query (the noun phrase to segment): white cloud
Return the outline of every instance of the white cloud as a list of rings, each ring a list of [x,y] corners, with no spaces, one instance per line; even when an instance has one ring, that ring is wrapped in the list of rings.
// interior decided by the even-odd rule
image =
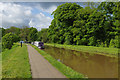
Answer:
[[[16,27],[26,26],[24,25],[28,26],[28,18],[29,20],[28,16],[25,15],[29,15],[30,17],[30,13],[32,9],[33,8],[27,7],[23,7],[23,6],[12,3],[0,3],[1,7],[0,9],[2,12],[1,11],[2,17],[2,26],[6,28],[12,26],[18,26]]]
[[[31,19],[31,22],[30,20],[29,25],[35,27],[39,30],[41,30],[41,28],[48,28],[52,20],[50,17],[47,17],[42,13],[38,14],[34,17],[36,18]]]
[[[25,15],[26,15],[30,16],[31,14],[31,10],[27,10],[25,11]]]
[[[33,6],[27,6],[19,4],[11,3],[0,3],[1,7],[0,8],[1,13],[0,11],[0,22],[2,22],[2,25],[0,23],[0,26],[2,26],[5,28],[9,28],[11,26],[21,27],[24,26],[34,27],[38,29],[39,30],[41,30],[41,28],[48,28],[52,20],[51,18],[47,16],[40,12],[41,13],[33,14],[32,11],[34,9]],[[41,10],[45,11],[52,12],[53,9],[55,9],[55,7],[51,8],[50,7],[47,11],[46,9],[44,10],[41,6]]]

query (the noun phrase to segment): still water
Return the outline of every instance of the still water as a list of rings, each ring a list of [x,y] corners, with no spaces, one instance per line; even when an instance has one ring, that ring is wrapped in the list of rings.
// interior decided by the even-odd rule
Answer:
[[[62,48],[53,47],[49,46],[45,46],[45,47],[44,51],[49,54],[57,60],[70,67],[74,70],[85,75],[86,77],[91,78],[117,78],[118,76],[118,59],[105,56],[96,54],[83,53],[83,52],[71,50]]]

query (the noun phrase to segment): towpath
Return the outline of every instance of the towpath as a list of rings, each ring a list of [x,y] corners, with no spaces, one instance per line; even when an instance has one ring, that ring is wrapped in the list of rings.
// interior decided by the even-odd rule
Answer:
[[[55,68],[46,60],[45,60],[43,56],[40,56],[42,55],[38,53],[32,46],[28,45],[27,44],[29,56],[29,61],[31,66],[32,78],[67,78],[62,74]]]

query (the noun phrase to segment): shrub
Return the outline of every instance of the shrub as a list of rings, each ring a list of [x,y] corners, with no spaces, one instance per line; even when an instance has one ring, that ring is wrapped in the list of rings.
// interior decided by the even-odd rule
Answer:
[[[4,36],[2,38],[2,48],[4,49],[9,48],[7,49],[11,49],[11,48],[14,42],[17,42],[19,40],[17,35],[10,32],[11,33],[8,33]]]

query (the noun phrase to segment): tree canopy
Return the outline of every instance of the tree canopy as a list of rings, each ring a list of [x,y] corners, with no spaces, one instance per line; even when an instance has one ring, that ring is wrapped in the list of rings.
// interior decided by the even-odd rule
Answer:
[[[54,19],[52,21],[50,26],[49,27],[47,34],[48,34],[48,38],[49,42],[57,43],[62,44],[67,44],[82,45],[99,46],[104,46],[108,47],[112,44],[116,47],[115,43],[114,45],[114,39],[115,41],[119,38],[115,37],[118,36],[118,32],[120,28],[119,21],[120,23],[120,9],[118,9],[120,5],[120,3],[110,2],[102,2],[96,7],[87,6],[84,8],[79,5],[75,3],[66,3],[59,6],[58,5],[57,9],[51,14],[54,15]]]

